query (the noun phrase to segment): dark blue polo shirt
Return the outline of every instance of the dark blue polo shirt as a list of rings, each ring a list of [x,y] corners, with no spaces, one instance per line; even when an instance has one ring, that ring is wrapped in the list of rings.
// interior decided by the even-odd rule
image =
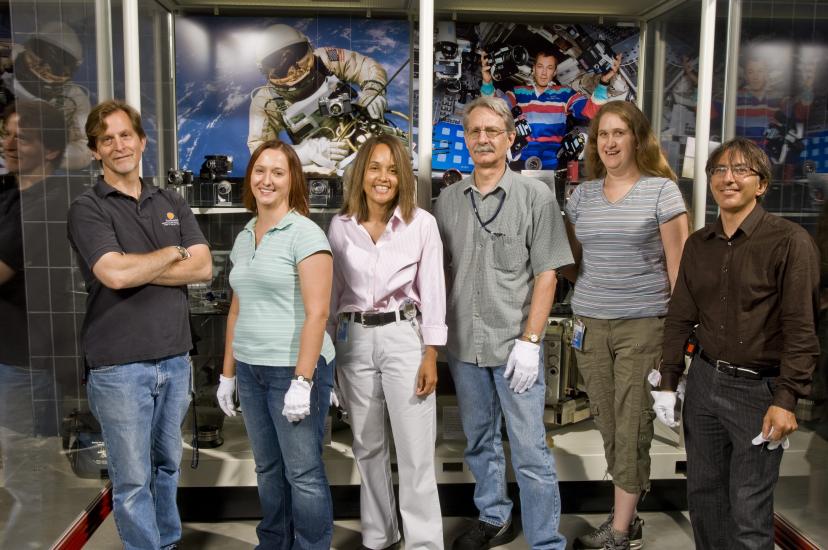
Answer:
[[[190,208],[180,194],[143,183],[139,201],[118,191],[100,178],[96,185],[82,194],[73,201],[68,214],[68,231],[70,243],[78,255],[88,294],[82,337],[83,352],[88,366],[94,367],[160,359],[190,351],[192,344],[189,323],[187,286],[171,287],[148,284],[119,291],[107,288],[93,275],[92,266],[107,252],[130,253],[149,253],[164,247],[178,245],[186,247],[207,243]]]

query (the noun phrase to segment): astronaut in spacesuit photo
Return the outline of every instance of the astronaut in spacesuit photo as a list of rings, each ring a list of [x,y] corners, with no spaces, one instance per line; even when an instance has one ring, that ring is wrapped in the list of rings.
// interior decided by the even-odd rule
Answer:
[[[257,61],[260,70],[267,80],[266,84],[255,89],[252,93],[249,116],[248,146],[251,152],[263,142],[278,137],[282,130],[289,136],[306,172],[329,173],[338,168],[339,162],[355,152],[347,137],[347,124],[343,124],[344,117],[354,111],[372,120],[382,122],[387,105],[385,90],[388,81],[385,69],[374,59],[354,51],[335,47],[314,48],[307,36],[299,30],[284,24],[276,24],[267,28],[257,48]]]

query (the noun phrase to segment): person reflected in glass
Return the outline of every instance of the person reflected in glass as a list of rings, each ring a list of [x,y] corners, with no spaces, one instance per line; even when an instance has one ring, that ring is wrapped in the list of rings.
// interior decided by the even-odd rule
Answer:
[[[238,394],[255,461],[262,518],[257,527],[258,549],[289,548],[328,550],[332,537],[332,500],[322,458],[323,438],[332,389],[335,354],[333,343],[325,331],[331,294],[332,262],[330,247],[323,231],[307,217],[309,212],[302,166],[293,148],[278,140],[268,140],[255,149],[247,166],[243,190],[243,203],[255,215],[238,235],[230,255],[233,266],[228,279],[234,292],[227,320],[224,363],[216,398],[226,415],[236,415],[233,397],[238,379]]]
[[[2,148],[8,174],[3,176],[4,184],[0,193],[0,453],[3,488],[10,494],[10,502],[0,504],[0,514],[6,518],[0,539],[0,548],[35,547],[44,542],[42,529],[33,529],[31,520],[42,512],[44,505],[51,505],[58,491],[53,468],[50,463],[58,450],[46,443],[46,438],[57,436],[57,393],[52,370],[42,362],[33,363],[30,359],[30,338],[27,293],[41,293],[49,290],[26,279],[26,252],[47,252],[30,236],[31,248],[24,247],[23,221],[43,220],[45,197],[54,189],[61,190],[48,180],[61,163],[66,145],[66,130],[62,113],[43,101],[21,101],[7,105],[3,115]],[[41,336],[36,330],[33,336]]]
[[[434,216],[416,206],[414,177],[408,150],[397,137],[384,135],[369,138],[359,150],[352,169],[346,199],[339,215],[332,219],[328,233],[334,256],[334,278],[329,329],[335,336],[343,405],[350,414],[354,454],[362,480],[360,499],[363,547],[380,550],[400,541],[391,471],[390,451],[393,437],[399,474],[400,504],[406,548],[443,549],[442,521],[434,465],[436,421],[437,346],[446,344],[445,295],[442,245]],[[385,428],[390,419],[391,433]]]
[[[576,348],[578,368],[583,375],[595,423],[602,436],[608,470],[614,482],[614,508],[602,526],[576,540],[575,548],[640,548],[643,522],[635,514],[640,494],[650,489],[650,447],[653,434],[653,413],[647,378],[649,371],[659,367],[664,316],[677,275],[683,246],[689,232],[685,203],[675,182],[676,176],[666,162],[647,119],[633,103],[617,101],[603,105],[590,124],[586,155],[587,169],[592,179],[577,186],[566,206],[567,224],[576,264],[563,272],[576,283],[572,303],[577,330],[584,329],[581,349]]]

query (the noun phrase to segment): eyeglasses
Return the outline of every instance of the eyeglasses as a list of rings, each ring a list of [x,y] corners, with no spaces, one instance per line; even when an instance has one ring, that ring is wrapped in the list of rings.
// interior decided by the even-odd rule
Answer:
[[[486,128],[476,128],[468,131],[467,134],[469,138],[473,141],[477,141],[484,132],[488,139],[495,139],[507,131],[507,130],[499,128],[488,127]]]
[[[753,175],[760,175],[757,171],[745,165],[740,165],[735,166],[725,165],[718,165],[712,168],[710,174],[711,176],[724,177],[729,169],[735,179],[741,180]]]

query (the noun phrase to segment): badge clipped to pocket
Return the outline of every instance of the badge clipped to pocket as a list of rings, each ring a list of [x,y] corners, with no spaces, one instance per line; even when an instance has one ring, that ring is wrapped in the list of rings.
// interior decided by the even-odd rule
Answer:
[[[403,314],[406,319],[410,321],[416,318],[417,313],[417,309],[415,304],[411,300],[406,300],[402,308]]]
[[[581,320],[576,320],[574,324],[573,334],[571,342],[571,347],[578,351],[583,351],[584,339],[586,327]]]
[[[348,339],[349,321],[348,317],[341,317],[337,326],[336,337],[336,342],[347,342]]]

